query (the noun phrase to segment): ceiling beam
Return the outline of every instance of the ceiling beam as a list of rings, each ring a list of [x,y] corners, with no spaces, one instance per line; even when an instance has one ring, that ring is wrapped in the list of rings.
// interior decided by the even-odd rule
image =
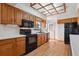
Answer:
[[[30,3],[30,5],[31,7],[35,5],[37,3]]]
[[[53,7],[57,13],[58,14],[59,14],[54,5],[52,4]]]
[[[50,5],[51,5],[51,3],[44,6],[45,7],[46,7]],[[38,8],[38,10],[40,9],[42,8]]]
[[[48,10],[39,3],[40,6],[45,9],[48,13],[52,15]]]

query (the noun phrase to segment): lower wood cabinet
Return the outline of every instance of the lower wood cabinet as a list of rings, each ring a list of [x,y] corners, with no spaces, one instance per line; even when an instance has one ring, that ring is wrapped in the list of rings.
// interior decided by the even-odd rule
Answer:
[[[15,53],[14,48],[14,41],[13,43],[14,39],[10,39],[12,40],[4,40],[0,41],[0,56],[14,56],[14,51]]]
[[[10,39],[0,40],[0,56],[17,56],[21,55],[25,53],[25,38],[23,37],[19,37],[21,38]]]
[[[25,53],[25,38],[21,37],[23,38],[18,38],[17,41],[16,46],[16,50],[17,54],[15,55],[23,55],[21,54]]]
[[[48,33],[44,33],[42,34],[38,34],[37,39],[37,45],[40,46],[48,41],[47,34]]]

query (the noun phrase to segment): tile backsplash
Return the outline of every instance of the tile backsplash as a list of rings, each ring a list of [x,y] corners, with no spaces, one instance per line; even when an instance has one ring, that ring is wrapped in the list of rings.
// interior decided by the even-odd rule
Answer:
[[[11,25],[11,24],[6,25],[0,24],[0,37],[8,36],[19,35],[20,31],[20,30],[19,26],[15,25]]]

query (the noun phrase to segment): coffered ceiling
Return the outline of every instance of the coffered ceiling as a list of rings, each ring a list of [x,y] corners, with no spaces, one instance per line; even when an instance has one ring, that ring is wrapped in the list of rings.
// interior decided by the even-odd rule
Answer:
[[[30,3],[30,7],[35,8],[33,9],[37,10],[46,16],[49,16],[59,14],[67,12],[66,11],[66,4],[64,3]]]

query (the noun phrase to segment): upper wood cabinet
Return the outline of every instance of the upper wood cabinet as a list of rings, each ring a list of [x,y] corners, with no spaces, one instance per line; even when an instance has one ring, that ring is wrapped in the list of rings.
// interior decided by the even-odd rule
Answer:
[[[24,19],[29,20],[29,16],[28,13],[27,13],[23,11],[22,14],[22,19]]]
[[[15,10],[15,24],[20,25],[22,24],[22,11],[16,8],[15,8],[14,12]]]
[[[45,28],[46,26],[46,20],[42,20],[42,27]]]
[[[77,22],[78,18],[77,17],[73,17],[73,18],[62,19],[57,21],[58,24],[62,24],[67,23]]]
[[[0,3],[0,23],[5,24],[14,24],[21,25],[22,23],[22,19],[24,19],[34,21],[35,28],[37,25],[37,20],[40,19],[40,18],[30,14],[19,9],[8,4],[4,3]],[[45,23],[47,22],[43,21],[42,25],[43,23],[43,27],[45,27],[46,24]]]
[[[0,5],[0,24],[1,22],[1,3]]]
[[[11,6],[7,4],[3,4],[1,5],[2,9],[1,8],[2,11],[1,12],[2,18],[1,23],[4,24],[14,24],[14,7]]]

